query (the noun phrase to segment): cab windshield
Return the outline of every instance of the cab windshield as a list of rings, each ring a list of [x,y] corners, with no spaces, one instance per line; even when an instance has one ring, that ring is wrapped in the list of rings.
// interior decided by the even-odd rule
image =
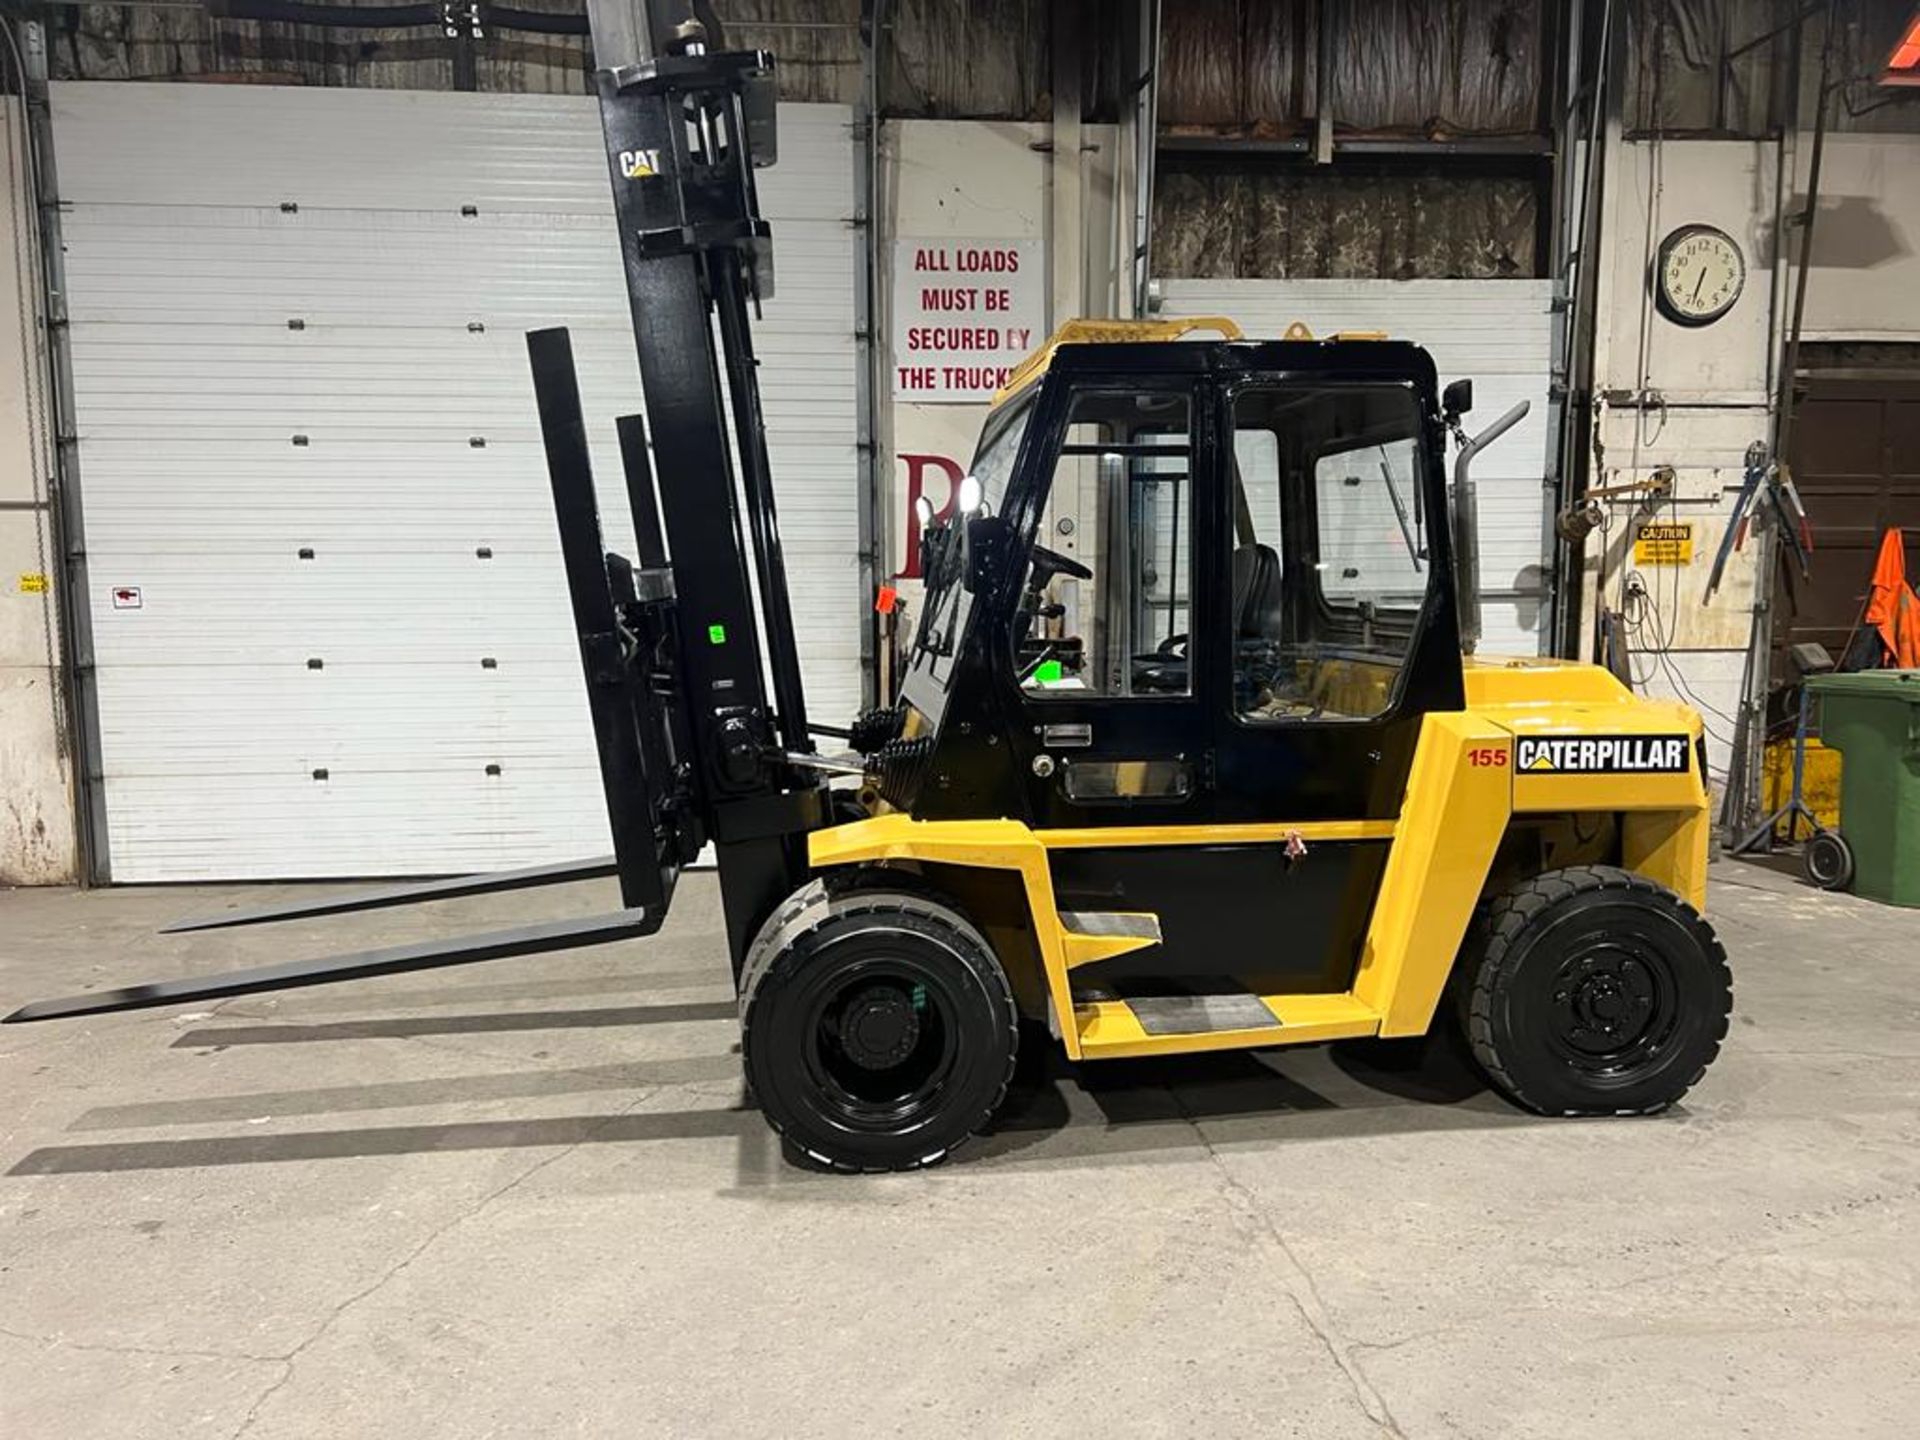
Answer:
[[[964,565],[958,516],[950,512],[949,517],[930,528],[926,536],[925,590],[919,620],[901,688],[904,698],[935,724],[941,717],[974,598],[963,586]],[[988,514],[1003,515],[1007,488],[1034,409],[1033,392],[998,414],[990,416],[969,472],[981,487],[982,502]]]

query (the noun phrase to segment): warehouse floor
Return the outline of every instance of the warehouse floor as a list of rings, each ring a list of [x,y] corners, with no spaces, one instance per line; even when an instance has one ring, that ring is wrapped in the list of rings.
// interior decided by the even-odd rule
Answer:
[[[1754,866],[1715,865],[1714,905],[1738,978],[1728,1050],[1682,1111],[1646,1121],[1541,1122],[1490,1096],[1447,1050],[1410,1069],[1360,1047],[1170,1064],[1032,1065],[1000,1130],[928,1175],[847,1180],[792,1170],[741,1098],[713,880],[691,876],[664,935],[639,945],[201,1007],[0,1030],[0,1433],[19,1437],[1018,1434],[1529,1436],[1909,1436],[1920,1401],[1920,915],[1822,895]],[[406,911],[253,932],[154,938],[163,920],[292,890],[229,889],[0,893],[0,1009],[30,997],[418,935]],[[440,907],[443,931],[526,917],[525,895]],[[606,900],[586,887],[545,897],[551,913],[584,913]]]

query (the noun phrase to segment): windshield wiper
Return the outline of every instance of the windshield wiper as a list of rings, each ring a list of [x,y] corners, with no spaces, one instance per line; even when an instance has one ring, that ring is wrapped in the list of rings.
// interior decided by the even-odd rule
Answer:
[[[1381,453],[1380,470],[1409,556],[1416,573],[1423,569],[1423,554],[1416,540],[1405,502],[1400,494],[1394,479],[1390,460],[1383,446],[1377,446]]]
[[[956,614],[958,607],[959,578],[954,564],[958,549],[953,543],[953,521],[948,520],[929,533],[931,561],[927,566],[923,600],[925,610],[905,666],[911,671],[923,654],[938,658],[950,657],[954,648],[953,626],[940,623]]]

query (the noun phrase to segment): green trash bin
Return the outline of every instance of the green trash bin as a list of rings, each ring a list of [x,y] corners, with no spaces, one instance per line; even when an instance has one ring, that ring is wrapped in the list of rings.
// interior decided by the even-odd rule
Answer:
[[[1820,705],[1822,742],[1842,752],[1840,829],[1854,860],[1853,890],[1860,895],[1903,906],[1920,907],[1920,670],[1884,670],[1810,677],[1805,683]]]

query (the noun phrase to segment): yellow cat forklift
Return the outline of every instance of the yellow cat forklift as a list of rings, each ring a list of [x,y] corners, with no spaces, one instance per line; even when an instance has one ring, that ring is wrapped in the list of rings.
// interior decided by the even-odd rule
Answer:
[[[604,552],[566,332],[528,337],[548,464],[614,841],[611,857],[224,915],[174,928],[243,924],[612,876],[623,894],[615,913],[25,1005],[13,1023],[185,1002],[602,944],[657,931],[683,869],[710,843],[717,858],[750,1092],[799,1157],[842,1170],[903,1170],[937,1163],[993,1119],[1022,1046],[1052,1035],[1075,1062],[1414,1035],[1457,1021],[1491,1080],[1517,1103],[1547,1114],[1641,1114],[1671,1105],[1713,1060],[1728,1025],[1731,977],[1702,911],[1709,831],[1701,722],[1686,707],[1637,699],[1602,669],[1545,659],[1479,660],[1471,458],[1520,413],[1468,440],[1469,384],[1439,387],[1432,360],[1416,345],[1370,337],[1245,339],[1226,322],[1079,322],[1022,365],[990,411],[972,467],[945,517],[923,514],[925,595],[896,701],[837,729],[807,720],[749,336],[751,308],[773,283],[752,171],[775,158],[771,57],[709,48],[709,31],[690,21],[658,36],[657,58],[601,74],[602,108],[647,408],[618,422],[637,557]]]

